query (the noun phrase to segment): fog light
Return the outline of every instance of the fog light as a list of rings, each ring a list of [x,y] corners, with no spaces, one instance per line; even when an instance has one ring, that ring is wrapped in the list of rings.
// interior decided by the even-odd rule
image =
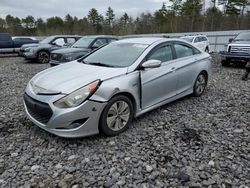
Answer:
[[[69,125],[65,127],[60,127],[54,129],[63,130],[72,129],[76,129],[83,125],[87,120],[89,118],[83,118],[85,119],[81,119],[74,121]]]

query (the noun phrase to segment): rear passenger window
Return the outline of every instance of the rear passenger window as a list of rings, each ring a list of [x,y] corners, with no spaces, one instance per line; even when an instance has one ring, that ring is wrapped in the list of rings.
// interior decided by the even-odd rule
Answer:
[[[202,41],[207,41],[207,38],[206,37],[202,37]]]
[[[72,44],[76,42],[76,39],[74,38],[67,38],[67,42],[68,44]]]
[[[185,45],[179,44],[174,44],[174,47],[176,52],[177,58],[180,58],[193,55],[193,49],[190,47]]]
[[[58,38],[54,40],[53,43],[59,46],[63,46],[65,43],[64,38]]]
[[[98,47],[99,47],[107,43],[106,39],[97,39],[93,45],[93,46]]]
[[[201,42],[200,37],[196,37],[194,41],[194,43],[200,42],[200,40]]]
[[[159,60],[162,62],[165,62],[173,59],[172,50],[170,46],[166,46],[162,47],[153,52],[148,59],[148,60],[152,59]]]

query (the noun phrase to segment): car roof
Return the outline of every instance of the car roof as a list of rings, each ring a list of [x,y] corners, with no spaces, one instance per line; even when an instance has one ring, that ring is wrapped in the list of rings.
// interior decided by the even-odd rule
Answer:
[[[83,36],[77,35],[53,35],[50,37],[81,37]]]
[[[154,37],[141,37],[137,38],[125,38],[117,42],[124,43],[122,42],[134,43],[143,44],[150,45],[154,43],[162,40],[163,41],[170,41],[172,40],[168,38]]]
[[[113,35],[112,35],[87,35],[82,37],[98,38],[117,38],[117,39],[121,37]]]

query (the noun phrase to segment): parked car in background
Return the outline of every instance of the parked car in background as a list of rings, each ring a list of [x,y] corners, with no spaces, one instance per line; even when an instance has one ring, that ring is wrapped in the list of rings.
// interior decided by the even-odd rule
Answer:
[[[69,48],[67,48],[55,50],[51,53],[50,61],[50,65],[53,66],[57,65],[71,61],[75,60],[85,55],[91,51],[96,49],[104,45],[117,40],[120,39],[116,36],[100,35],[102,36],[84,36],[84,37],[80,39]]]
[[[91,52],[82,58],[62,65],[53,67],[43,71],[34,76],[27,85],[24,96],[24,101],[26,114],[35,124],[49,132],[64,137],[79,137],[97,134],[101,131],[108,136],[114,136],[126,130],[131,122],[132,118],[140,115],[153,109],[187,95],[201,96],[205,89],[208,81],[211,75],[211,59],[210,55],[191,45],[185,41],[180,39],[148,38],[130,38],[116,41],[102,47],[95,51]]]
[[[207,37],[205,36],[207,35],[186,35],[188,36],[184,36],[180,38],[183,39],[191,43],[195,46],[208,53],[210,52],[209,41]]]
[[[71,35],[54,35],[56,36],[51,36],[46,38],[39,43],[37,44],[32,44],[24,45],[21,47],[19,55],[24,57],[26,59],[36,60],[40,63],[49,63],[51,50],[52,51],[63,47],[66,43],[67,45],[75,43],[77,40],[81,38],[81,36]]]
[[[20,47],[24,44],[37,43],[39,42],[36,38],[32,37],[21,36],[15,37],[11,37],[10,34],[6,33],[0,33],[0,53],[18,53],[20,49]]]
[[[231,39],[229,39],[229,43],[227,46],[227,47],[226,51],[224,51],[220,52],[222,66],[228,66],[233,62],[246,64],[249,60],[250,62],[250,31],[248,32],[243,32],[238,34],[235,38]]]

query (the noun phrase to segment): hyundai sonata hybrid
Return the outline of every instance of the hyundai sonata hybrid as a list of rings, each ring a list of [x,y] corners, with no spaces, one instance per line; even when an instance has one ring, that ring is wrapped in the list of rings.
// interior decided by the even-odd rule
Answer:
[[[24,96],[24,104],[26,113],[30,120],[43,129],[49,132],[62,137],[82,137],[97,134],[101,132],[108,136],[113,136],[127,130],[133,118],[167,103],[190,94],[200,97],[205,89],[211,74],[211,58],[209,54],[202,51],[181,39],[151,38],[132,38],[130,39],[125,39],[111,43],[88,55],[81,59],[63,65],[50,68],[39,73],[31,79],[26,88]]]

